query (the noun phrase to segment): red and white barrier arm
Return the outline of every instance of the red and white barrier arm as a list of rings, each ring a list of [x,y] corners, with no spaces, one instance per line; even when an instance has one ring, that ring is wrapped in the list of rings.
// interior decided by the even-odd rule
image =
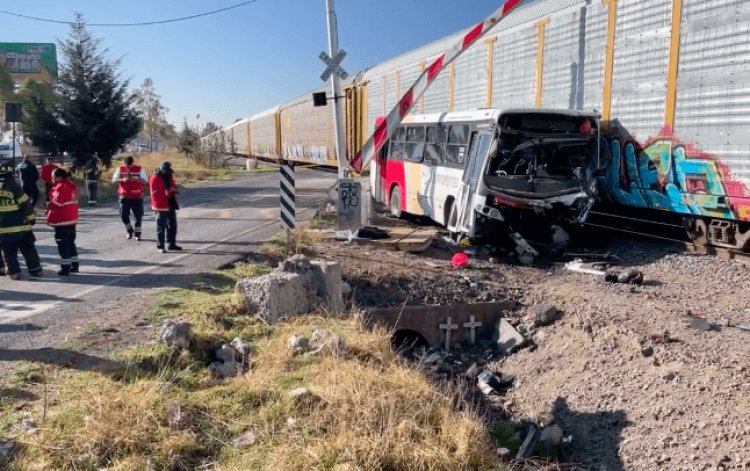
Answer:
[[[368,139],[362,148],[349,162],[350,166],[359,174],[367,166],[373,157],[382,147],[414,105],[442,71],[462,53],[483,36],[520,4],[525,0],[506,0],[502,7],[496,11],[492,15],[476,26],[464,36],[462,40],[432,63],[418,78],[412,86],[402,97],[397,104],[389,113],[386,119],[376,126],[374,133]]]

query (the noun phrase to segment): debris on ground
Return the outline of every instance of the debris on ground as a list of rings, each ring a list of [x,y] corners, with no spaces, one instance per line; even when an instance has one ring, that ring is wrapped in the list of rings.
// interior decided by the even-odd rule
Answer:
[[[191,331],[191,325],[187,322],[176,320],[166,320],[162,326],[158,334],[158,338],[167,345],[175,348],[188,349],[190,345]]]
[[[309,340],[305,336],[298,334],[294,334],[288,338],[287,343],[288,348],[296,355],[299,355],[305,353],[310,350]]]
[[[487,396],[493,393],[500,394],[502,393],[513,385],[513,377],[499,377],[484,368],[476,377],[478,388]]]
[[[515,350],[523,346],[526,342],[525,337],[518,332],[507,320],[501,319],[498,326],[498,336],[497,347],[499,351],[507,355],[511,354]]]

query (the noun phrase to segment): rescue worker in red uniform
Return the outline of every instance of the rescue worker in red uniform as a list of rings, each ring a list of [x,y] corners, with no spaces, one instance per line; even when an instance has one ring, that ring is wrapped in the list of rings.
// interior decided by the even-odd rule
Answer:
[[[42,277],[42,268],[39,256],[35,246],[35,239],[32,229],[35,219],[35,212],[30,203],[30,199],[17,184],[14,178],[12,163],[0,164],[0,276],[8,275],[12,280],[19,280],[21,276],[21,271],[17,253],[21,252],[25,260],[30,276],[35,277]],[[7,261],[7,270],[5,265]]]
[[[176,210],[180,209],[177,200],[177,191],[172,168],[170,162],[163,162],[160,166],[149,179],[149,186],[152,210],[157,213],[157,248],[161,254],[170,251],[179,251],[183,249],[176,244],[177,223],[176,216]]]
[[[61,258],[61,269],[56,273],[60,276],[67,276],[71,273],[79,273],[78,251],[75,243],[76,235],[76,228],[79,214],[78,201],[79,195],[75,183],[69,178],[69,174],[63,168],[57,168],[53,174],[54,185],[51,190],[47,210],[47,224],[53,227],[55,231],[55,239],[58,246],[58,251]]]
[[[120,199],[119,203],[121,219],[126,228],[127,233],[126,235],[127,239],[132,239],[134,235],[137,241],[141,241],[142,229],[142,220],[144,212],[143,205],[144,185],[148,178],[144,170],[138,165],[134,164],[134,158],[129,156],[124,159],[124,164],[116,170],[113,176],[112,181],[117,184],[117,191]],[[135,220],[135,226],[131,224],[130,216],[131,210]]]
[[[53,185],[53,179],[52,175],[54,170],[58,168],[54,160],[54,157],[48,156],[45,161],[41,168],[41,178],[45,185],[45,202],[49,201],[49,197],[50,191]]]

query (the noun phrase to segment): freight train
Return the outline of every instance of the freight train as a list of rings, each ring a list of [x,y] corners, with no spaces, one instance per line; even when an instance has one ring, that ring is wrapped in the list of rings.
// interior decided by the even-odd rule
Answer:
[[[750,249],[750,29],[750,1],[736,0],[538,0],[522,5],[461,56],[440,75],[411,111],[415,114],[441,113],[486,108],[519,108],[597,110],[601,117],[601,144],[597,199],[620,207],[639,208],[682,218],[691,238],[702,243],[744,250]],[[333,166],[337,164],[330,107],[314,107],[310,93],[227,126],[220,133],[228,148],[239,154]],[[347,156],[353,156],[373,130],[377,119],[388,112],[429,63],[463,36],[465,30],[361,71],[344,84]],[[390,189],[374,186],[375,198],[387,202]]]

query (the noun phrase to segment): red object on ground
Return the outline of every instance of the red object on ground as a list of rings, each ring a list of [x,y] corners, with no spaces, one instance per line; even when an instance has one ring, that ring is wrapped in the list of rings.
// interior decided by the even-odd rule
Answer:
[[[468,256],[464,253],[456,253],[452,258],[451,262],[451,266],[454,268],[458,268],[466,266],[468,263]]]

